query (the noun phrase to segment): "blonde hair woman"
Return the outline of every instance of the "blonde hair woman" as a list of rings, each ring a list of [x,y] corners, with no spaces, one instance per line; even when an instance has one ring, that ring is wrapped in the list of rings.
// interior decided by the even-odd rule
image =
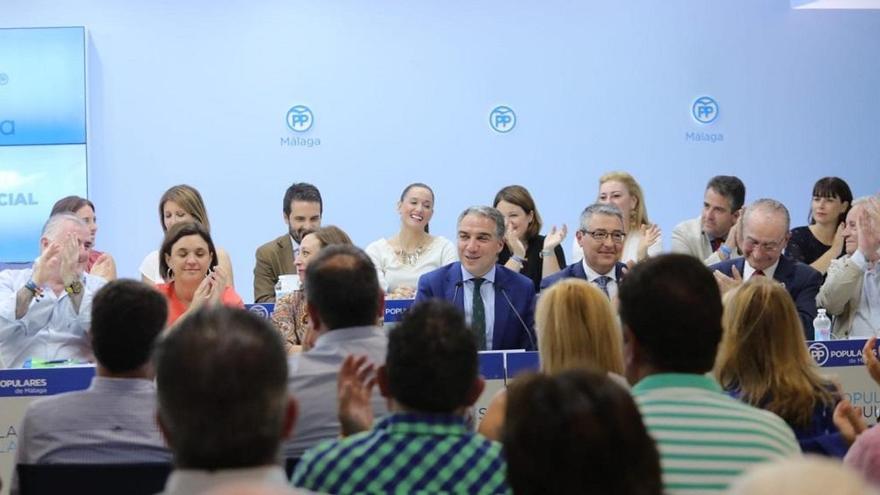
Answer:
[[[615,205],[623,213],[626,238],[621,255],[620,261],[625,263],[642,261],[648,257],[655,256],[662,252],[662,233],[658,225],[650,223],[642,189],[633,176],[626,172],[614,171],[605,174],[599,178],[599,191],[596,202]],[[576,242],[571,249],[574,254],[575,262],[582,259],[583,254]]]
[[[210,233],[210,225],[204,202],[199,192],[192,186],[181,184],[170,188],[161,196],[158,207],[160,223],[164,234],[175,224],[185,222],[198,222]],[[142,262],[140,268],[141,278],[145,283],[158,284],[168,281],[168,274],[159,272],[159,250],[149,252]],[[216,255],[218,264],[222,267],[225,272],[228,286],[233,287],[233,274],[231,261],[226,251],[218,247]]]
[[[803,451],[841,457],[845,454],[847,447],[833,422],[833,411],[840,398],[833,384],[821,377],[815,363],[807,351],[799,317],[793,301],[783,286],[765,277],[754,277],[737,289],[726,295],[723,321],[725,332],[720,345],[715,367],[715,374],[721,386],[733,396],[751,405],[773,412],[787,422],[795,432]]]
[[[620,384],[625,385],[625,380],[620,376],[623,372],[622,337],[616,318],[609,301],[602,291],[586,281],[575,278],[568,278],[559,282],[542,292],[536,309],[535,326],[538,333],[540,368],[543,373],[553,376],[570,369],[592,369],[607,373]],[[506,392],[502,390],[492,401],[479,427],[479,432],[488,438],[495,440],[499,439],[504,420],[504,411],[506,407]]]

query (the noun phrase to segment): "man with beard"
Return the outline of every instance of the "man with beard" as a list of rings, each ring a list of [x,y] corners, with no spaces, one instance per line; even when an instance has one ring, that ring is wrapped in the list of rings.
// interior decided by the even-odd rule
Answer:
[[[275,302],[275,286],[281,275],[297,273],[293,262],[298,254],[301,240],[306,234],[319,228],[321,224],[323,205],[321,194],[315,186],[307,183],[294,183],[286,191],[283,202],[283,218],[288,227],[287,233],[259,247],[255,253],[256,259],[254,270],[254,302]]]

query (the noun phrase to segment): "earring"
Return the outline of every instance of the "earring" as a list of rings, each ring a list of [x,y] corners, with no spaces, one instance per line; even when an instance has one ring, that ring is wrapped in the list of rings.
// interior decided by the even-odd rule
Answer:
[[[165,280],[168,282],[172,282],[174,279],[174,274],[171,268],[169,266],[166,271],[166,273]]]

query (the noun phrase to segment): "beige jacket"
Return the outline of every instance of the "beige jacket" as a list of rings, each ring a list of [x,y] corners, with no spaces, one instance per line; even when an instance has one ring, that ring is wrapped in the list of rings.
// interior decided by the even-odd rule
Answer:
[[[828,270],[826,279],[817,296],[817,307],[826,309],[828,314],[834,316],[832,331],[833,339],[846,339],[850,334],[856,309],[860,303],[864,276],[864,271],[855,263],[851,259],[850,254],[832,261]]]

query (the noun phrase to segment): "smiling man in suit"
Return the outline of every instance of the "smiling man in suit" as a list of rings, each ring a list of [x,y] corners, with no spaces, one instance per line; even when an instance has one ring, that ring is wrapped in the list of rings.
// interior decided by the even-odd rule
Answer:
[[[723,294],[755,276],[771,277],[782,284],[795,302],[803,328],[806,339],[811,341],[813,337],[812,322],[816,315],[816,297],[822,282],[822,275],[810,266],[786,257],[782,254],[790,235],[790,216],[786,207],[781,203],[772,199],[759,199],[747,207],[742,219],[743,227],[742,245],[744,256],[738,259],[732,259],[710,266]]]
[[[543,279],[541,283],[542,290],[563,279],[573,277],[582,279],[597,285],[609,298],[616,297],[618,285],[622,279],[626,265],[618,261],[620,257],[625,239],[622,214],[618,208],[611,204],[596,203],[587,207],[581,214],[580,227],[576,233],[576,239],[583,252],[583,259]]]
[[[322,197],[318,189],[313,185],[306,183],[294,183],[286,191],[283,202],[283,218],[288,227],[289,232],[260,246],[255,253],[256,261],[254,269],[254,302],[275,302],[275,286],[281,275],[296,273],[294,261],[299,252],[299,243],[306,234],[320,228],[323,209]]]
[[[498,254],[504,246],[505,223],[504,217],[497,209],[486,206],[473,206],[465,210],[458,218],[458,253],[460,262],[454,262],[424,275],[419,280],[416,301],[432,298],[446,299],[462,310],[477,339],[479,350],[521,349],[535,350],[534,321],[535,289],[530,279],[497,263]]]

